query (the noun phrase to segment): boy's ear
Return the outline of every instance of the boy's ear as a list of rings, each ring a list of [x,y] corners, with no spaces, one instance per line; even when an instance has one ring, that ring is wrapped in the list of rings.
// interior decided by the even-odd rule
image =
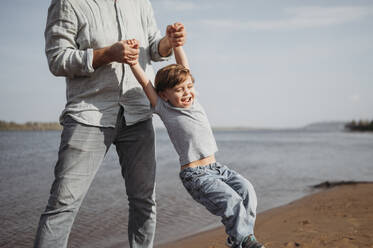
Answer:
[[[161,91],[160,93],[159,91],[159,96],[165,101],[166,101],[167,103],[168,99],[165,93],[163,92],[165,91]]]

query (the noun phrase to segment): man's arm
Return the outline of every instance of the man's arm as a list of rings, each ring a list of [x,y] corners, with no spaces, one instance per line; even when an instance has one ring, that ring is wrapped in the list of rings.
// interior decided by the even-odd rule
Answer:
[[[168,25],[166,29],[166,34],[162,39],[160,33],[155,20],[154,13],[153,9],[149,1],[144,1],[146,2],[145,6],[146,14],[147,12],[146,22],[148,33],[148,39],[150,46],[150,56],[153,61],[161,61],[167,59],[171,55],[172,51],[172,47],[175,45],[180,46],[184,44],[186,39],[186,31],[185,29],[178,31],[171,28],[172,25]]]
[[[93,49],[80,50],[77,43],[75,42],[78,32],[78,18],[71,5],[68,1],[52,1],[48,10],[48,14],[46,26],[44,34],[45,36],[45,51],[47,58],[50,71],[56,76],[72,77],[79,76],[90,76],[94,71],[91,65],[91,62],[93,58]]]
[[[96,69],[101,66],[108,63],[112,62],[127,63],[134,60],[138,58],[138,50],[133,49],[128,45],[126,40],[122,40],[110,46],[93,50],[93,60],[92,65],[94,69]],[[168,26],[166,31],[167,35],[160,40],[158,48],[158,52],[162,57],[166,57],[170,55],[172,51],[172,47],[176,47],[181,46],[185,43],[186,32],[184,26],[180,23],[176,23]]]
[[[168,37],[166,36],[164,36],[160,41],[158,47],[158,51],[159,55],[163,57],[167,57],[171,55],[172,51],[172,46],[170,42]]]
[[[103,65],[115,61],[120,63],[124,63],[136,59],[138,55],[138,50],[131,49],[125,41],[120,41],[110,46],[98,49],[94,49],[90,48],[85,50],[80,50],[77,43],[75,41],[78,34],[78,20],[73,8],[68,1],[53,1],[50,6],[48,13],[47,23],[45,31],[46,49],[45,48],[49,67],[52,73],[57,76],[73,77],[78,76],[88,76],[94,72],[94,70]]]
[[[145,26],[143,27],[147,32],[146,34],[149,46],[149,54],[152,61],[163,61],[168,60],[170,55],[172,51],[172,47],[169,42],[167,36],[162,38],[162,36],[157,26],[152,6],[149,0],[143,0],[145,1],[140,1],[143,5],[143,17],[144,19],[142,23]]]
[[[93,50],[93,60],[92,65],[94,69],[95,69],[105,64],[112,62],[127,63],[134,60],[138,58],[138,50],[133,49],[128,45],[126,40],[122,40],[110,46]],[[158,46],[158,52],[160,56],[165,57],[170,56],[173,47],[183,46],[185,42],[186,36],[186,32],[183,24],[179,23],[177,23],[168,26],[166,32],[166,36],[161,39]]]

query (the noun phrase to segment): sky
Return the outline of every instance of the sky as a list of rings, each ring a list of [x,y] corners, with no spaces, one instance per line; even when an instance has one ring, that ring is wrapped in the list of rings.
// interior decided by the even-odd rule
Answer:
[[[159,28],[164,35],[166,25],[181,21],[187,29],[187,40],[185,47],[193,75],[196,81],[197,97],[204,107],[213,126],[257,127],[272,128],[301,127],[314,122],[333,121],[347,121],[373,118],[373,1],[353,0],[253,0],[151,0]],[[0,4],[0,120],[21,122],[32,121],[58,121],[59,116],[65,105],[65,78],[54,76],[49,72],[44,51],[44,31],[49,0],[2,0]],[[154,68],[158,69],[168,63],[157,63]]]

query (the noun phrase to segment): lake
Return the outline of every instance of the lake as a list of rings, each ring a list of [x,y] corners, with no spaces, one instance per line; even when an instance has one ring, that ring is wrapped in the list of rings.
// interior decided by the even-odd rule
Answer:
[[[282,205],[313,192],[310,186],[326,181],[352,180],[361,181],[373,181],[373,133],[354,133],[337,130],[316,130],[294,129],[292,130],[214,130],[219,149],[216,155],[218,161],[239,172],[251,181],[258,195],[258,212]],[[59,131],[37,132],[4,132],[0,133],[0,203],[0,211],[2,227],[0,231],[0,247],[31,247],[40,215],[46,205],[51,184],[53,180],[53,172],[57,157],[60,135]],[[69,247],[89,248],[118,247],[129,247],[127,241],[127,222],[128,204],[115,147],[111,147],[95,179],[75,221],[71,235]],[[157,129],[157,216],[156,245],[220,225],[219,218],[211,215],[188,195],[178,177],[179,170],[178,159],[165,130]]]

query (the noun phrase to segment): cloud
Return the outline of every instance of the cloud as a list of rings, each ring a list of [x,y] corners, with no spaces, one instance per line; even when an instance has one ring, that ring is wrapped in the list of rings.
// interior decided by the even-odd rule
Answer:
[[[191,2],[179,0],[160,0],[156,2],[161,5],[163,8],[164,9],[171,11],[183,11],[192,10],[196,8],[197,8],[197,4]]]
[[[362,6],[351,6],[331,7],[309,6],[305,7],[287,8],[283,10],[283,14],[288,17],[284,19],[256,21],[257,20],[249,21],[242,21],[231,19],[207,19],[202,21],[205,25],[220,28],[254,30],[282,30],[301,29],[310,28],[325,27],[337,25],[358,20],[370,15],[373,15],[373,6],[366,7]]]

